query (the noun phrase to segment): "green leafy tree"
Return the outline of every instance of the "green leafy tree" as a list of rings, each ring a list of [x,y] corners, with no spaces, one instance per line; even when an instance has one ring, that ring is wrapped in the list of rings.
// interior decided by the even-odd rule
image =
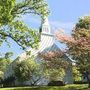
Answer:
[[[74,81],[81,81],[82,79],[82,75],[76,66],[73,66],[72,69]]]
[[[43,70],[43,74],[44,78],[45,78],[51,81],[55,81],[58,80],[63,81],[63,79],[65,75],[65,70],[62,68],[56,68],[52,67],[51,69],[51,67],[47,67],[47,65],[45,65],[43,69],[45,70]],[[44,65],[44,64],[43,63],[43,65]]]
[[[3,79],[4,73],[6,71],[12,60],[9,58],[13,55],[11,54],[13,53],[9,52],[7,53],[2,57],[0,59],[0,79]]]
[[[47,3],[43,0],[23,0],[19,1],[15,0],[0,0],[0,44],[1,46],[3,42],[5,42],[9,43],[8,40],[8,38],[10,38],[14,41],[20,46],[23,48],[21,49],[26,49],[26,47],[36,47],[38,43],[39,39],[37,36],[38,36],[34,29],[33,28],[29,28],[24,22],[22,19],[22,16],[28,14],[32,14],[39,15],[41,17],[48,15]]]
[[[4,73],[1,71],[0,72],[0,83],[3,78]]]
[[[2,57],[0,59],[0,71],[4,72],[8,66],[11,62],[12,60],[9,58],[13,55],[10,55],[13,53],[9,52],[7,53]]]
[[[37,63],[32,56],[31,58],[29,58],[20,62],[21,61],[18,61],[14,64],[13,68],[15,77],[17,78],[19,82],[30,81],[31,86],[32,85],[36,85],[37,83],[41,78],[41,73],[39,68],[39,64],[37,64]]]

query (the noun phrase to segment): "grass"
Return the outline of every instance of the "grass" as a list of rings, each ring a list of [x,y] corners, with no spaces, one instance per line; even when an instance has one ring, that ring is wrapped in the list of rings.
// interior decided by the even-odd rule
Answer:
[[[82,84],[84,85],[79,84],[77,85],[71,84],[73,85],[68,85],[60,87],[56,86],[42,86],[38,87],[40,86],[32,87],[20,87],[6,88],[0,88],[0,90],[90,90],[90,88],[88,88],[88,85]]]

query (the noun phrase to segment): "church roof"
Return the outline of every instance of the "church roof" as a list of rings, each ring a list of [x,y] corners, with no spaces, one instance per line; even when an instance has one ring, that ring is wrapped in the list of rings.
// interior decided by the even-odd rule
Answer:
[[[32,49],[31,50],[31,55],[35,55],[33,56],[37,57],[39,53],[45,53],[49,52],[53,52],[57,51],[55,52],[59,51],[57,52],[62,52],[60,48],[54,43],[53,45],[44,49],[41,47],[41,49],[36,49],[38,50]],[[21,61],[29,57],[25,54],[27,53],[22,53],[22,55],[20,55],[20,59]],[[66,60],[70,62],[71,62],[70,58],[68,58],[68,57],[65,53],[63,57],[66,59],[64,60]]]
[[[40,53],[54,52],[64,52],[54,43],[52,46],[45,49]],[[66,61],[71,62],[70,58],[65,54],[64,53],[63,58],[65,58],[65,60],[68,60]]]
[[[44,52],[48,52],[53,51],[51,52],[56,51],[61,51],[60,48],[59,49],[55,43],[52,45],[52,46],[47,48],[42,51]]]

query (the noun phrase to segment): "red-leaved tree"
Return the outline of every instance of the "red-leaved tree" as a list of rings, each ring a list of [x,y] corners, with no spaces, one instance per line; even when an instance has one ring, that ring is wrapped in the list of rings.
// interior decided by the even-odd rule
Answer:
[[[45,53],[39,53],[39,56],[43,58],[44,59],[42,59],[44,63],[43,64],[45,75],[45,77],[47,77],[51,80],[59,80],[57,79],[62,80],[63,80],[63,79],[65,75],[65,71],[68,67],[69,65],[68,61],[66,61],[64,57],[64,53],[60,51],[48,51]]]
[[[67,51],[66,53],[72,57],[72,59],[76,61],[76,65],[80,68],[80,72],[82,73],[84,77],[86,77],[89,84],[89,88],[90,86],[90,77],[89,79],[90,71],[90,16],[86,16],[84,17],[79,19],[79,21],[76,25],[73,31],[72,30],[72,35],[70,36],[64,33],[59,32],[61,31],[56,32],[56,38],[61,42],[65,43],[67,47]]]

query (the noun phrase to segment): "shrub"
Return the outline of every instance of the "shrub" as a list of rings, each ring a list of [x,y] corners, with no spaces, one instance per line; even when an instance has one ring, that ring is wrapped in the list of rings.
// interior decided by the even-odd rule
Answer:
[[[48,83],[48,86],[64,86],[65,85],[63,81],[52,81]]]
[[[74,81],[74,84],[87,84],[87,82],[79,81]]]

